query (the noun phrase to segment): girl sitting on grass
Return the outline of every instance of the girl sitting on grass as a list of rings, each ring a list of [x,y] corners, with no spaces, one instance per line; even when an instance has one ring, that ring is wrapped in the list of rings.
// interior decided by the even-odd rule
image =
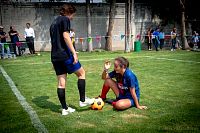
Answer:
[[[104,100],[106,100],[106,95],[111,87],[116,96],[116,100],[113,101],[112,104],[115,109],[119,110],[123,110],[127,109],[131,107],[135,107],[139,109],[147,109],[147,107],[146,106],[142,106],[139,104],[140,94],[140,90],[138,81],[136,76],[129,68],[129,62],[126,58],[122,57],[119,57],[114,60],[114,69],[112,72],[108,73],[108,69],[112,66],[111,65],[110,61],[107,61],[104,66],[104,70],[102,74],[102,79],[105,80],[100,97]]]

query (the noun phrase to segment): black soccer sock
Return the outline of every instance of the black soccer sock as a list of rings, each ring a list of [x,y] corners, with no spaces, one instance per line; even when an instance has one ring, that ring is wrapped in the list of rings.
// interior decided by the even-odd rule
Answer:
[[[68,109],[65,98],[65,88],[57,88],[57,93],[58,97],[63,109]]]
[[[85,86],[86,82],[85,84],[85,79],[78,79],[77,85],[78,85],[79,94],[80,98],[80,101],[83,102],[85,101]]]

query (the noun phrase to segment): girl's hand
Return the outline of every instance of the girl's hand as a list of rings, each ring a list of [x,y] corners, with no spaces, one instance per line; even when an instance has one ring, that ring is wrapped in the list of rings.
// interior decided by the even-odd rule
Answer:
[[[104,68],[106,70],[108,70],[111,66],[111,62],[109,61],[105,61]]]
[[[136,108],[143,110],[141,109],[146,109],[144,110],[148,109],[147,106],[139,106]]]

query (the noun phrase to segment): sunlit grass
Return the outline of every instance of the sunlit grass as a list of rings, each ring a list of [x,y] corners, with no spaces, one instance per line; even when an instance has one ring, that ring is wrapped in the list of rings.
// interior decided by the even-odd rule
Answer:
[[[77,86],[77,79],[75,75],[68,75],[66,91],[67,99],[67,103],[78,110],[74,113],[64,117],[60,113],[60,105],[57,98],[56,87],[56,77],[50,61],[50,53],[47,52],[41,53],[41,56],[24,56],[20,57],[15,60],[0,60],[0,63],[13,80],[22,94],[37,113],[42,122],[49,132],[135,132],[157,132],[166,131],[170,132],[179,131],[191,131],[198,132],[200,127],[199,117],[200,118],[200,89],[200,53],[196,52],[180,51],[172,52],[168,51],[150,52],[140,52],[124,53],[119,51],[117,52],[94,52],[90,53],[82,52],[78,54],[80,61],[86,72],[86,94],[90,97],[95,97],[100,94],[103,82],[101,79],[101,73],[103,69],[103,62],[107,59],[113,59],[119,56],[124,56],[128,58],[130,62],[130,67],[138,77],[141,91],[141,97],[140,104],[148,106],[149,110],[139,110],[135,108],[131,108],[124,111],[117,111],[113,110],[112,105],[106,104],[102,111],[95,111],[88,108],[80,108],[78,105],[79,96]],[[30,132],[34,132],[35,130],[32,126],[27,114],[22,109],[2,75],[0,73],[0,86],[1,90],[0,97],[1,115],[2,115],[0,123],[1,127],[0,132],[8,131],[9,132],[27,132],[22,130],[15,130],[18,126],[18,121],[25,125]],[[15,110],[20,110],[22,112],[14,111],[18,117],[12,122],[13,126],[8,125],[12,118],[13,117],[9,115],[13,113],[12,107]],[[109,98],[115,98],[114,94],[110,91],[108,95]],[[176,59],[174,60],[166,60],[168,59]],[[8,109],[6,112],[2,111]],[[23,121],[20,119],[26,119]]]

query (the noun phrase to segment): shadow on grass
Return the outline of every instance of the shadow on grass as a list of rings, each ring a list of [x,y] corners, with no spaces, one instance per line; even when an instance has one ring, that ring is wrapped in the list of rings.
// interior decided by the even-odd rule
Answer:
[[[49,109],[54,112],[59,113],[60,113],[61,106],[60,105],[56,105],[55,103],[48,101],[49,97],[50,96],[38,96],[40,97],[36,97],[31,101],[34,103],[39,107],[41,108],[48,109]],[[81,107],[77,108],[76,106],[70,104],[69,106],[75,109],[76,109],[76,111],[80,112],[90,110],[90,107],[86,106],[88,107]]]
[[[69,107],[71,107],[75,109],[77,109],[75,110],[79,112],[86,111],[90,110],[92,109],[88,106],[84,107],[78,107],[78,108],[75,106],[70,104]]]
[[[35,98],[31,101],[34,103],[39,107],[46,109],[49,109],[54,112],[59,113],[60,105],[56,105],[55,103],[48,101],[49,97],[50,96],[40,96]]]

